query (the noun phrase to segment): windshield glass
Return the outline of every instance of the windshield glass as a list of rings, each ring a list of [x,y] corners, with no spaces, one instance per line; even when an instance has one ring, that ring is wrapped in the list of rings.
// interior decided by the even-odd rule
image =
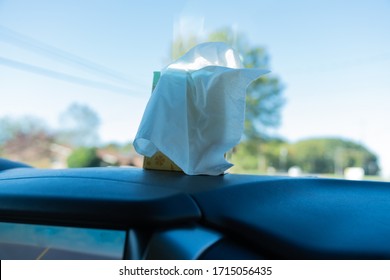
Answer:
[[[240,144],[227,154],[228,160],[236,165],[229,172],[264,174],[279,174],[297,176],[315,175],[351,179],[389,180],[390,176],[390,131],[387,120],[390,101],[390,51],[389,20],[390,2],[385,0],[359,1],[239,1],[170,0],[166,1],[44,1],[0,0],[0,157],[27,163],[36,167],[57,168],[92,166],[142,166],[143,158],[134,151],[132,144],[151,92],[154,71],[159,71],[197,44],[210,41],[224,41],[238,51],[245,67],[268,69],[272,72],[248,86],[245,128]]]

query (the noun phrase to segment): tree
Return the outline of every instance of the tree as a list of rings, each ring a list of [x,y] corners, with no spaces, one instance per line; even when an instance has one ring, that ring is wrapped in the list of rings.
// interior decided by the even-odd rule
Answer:
[[[320,138],[316,139],[312,139],[302,140],[289,146],[289,157],[293,164],[301,167],[304,172],[311,173],[331,173],[342,174],[344,169],[348,167],[362,167],[367,175],[377,175],[380,169],[378,163],[377,156],[362,145],[351,141],[337,138]]]
[[[46,167],[50,166],[52,155],[51,145],[54,143],[54,136],[45,123],[45,122],[38,118],[29,116],[18,118],[11,118],[7,117],[0,119],[0,156],[13,160],[23,162],[38,167]]]
[[[259,78],[248,87],[246,99],[246,115],[244,127],[244,137],[247,139],[255,139],[267,137],[269,128],[277,127],[280,123],[280,111],[284,104],[284,99],[282,95],[283,86],[280,80],[277,76],[268,74]],[[230,28],[223,28],[209,34],[205,40],[203,40],[193,35],[189,35],[185,37],[180,36],[172,43],[171,52],[172,59],[177,59],[192,47],[204,41],[215,42],[224,42],[228,44],[240,53],[242,57],[244,67],[249,68],[256,68],[269,69],[269,56],[264,48],[256,46],[251,47],[242,33],[238,33]]]
[[[292,166],[291,160],[288,156],[289,143],[282,139],[278,138],[269,138],[265,139],[247,139],[238,144],[235,149],[236,151],[231,158],[235,165],[233,172],[247,172],[245,171],[265,173],[270,169],[272,169],[276,171],[285,172],[289,166]]]
[[[261,154],[264,159],[265,168],[273,167],[276,170],[283,172],[287,171],[287,168],[292,165],[288,156],[288,150],[289,144],[285,140],[277,138],[273,138],[275,139],[270,139],[264,142],[261,146]]]
[[[98,129],[100,125],[100,119],[97,113],[92,109],[86,105],[77,103],[72,103],[60,116],[60,124],[61,128],[58,134],[58,139],[62,142],[70,145],[75,147],[88,146],[92,146],[97,144],[98,140]]]
[[[263,165],[260,158],[259,153],[259,145],[260,139],[247,139],[238,144],[234,149],[230,156],[229,161],[233,162],[235,166],[234,167],[233,171],[237,173],[244,173],[250,171],[250,172],[255,171],[260,171],[258,170],[264,171]]]
[[[68,167],[72,168],[91,167],[99,167],[101,164],[101,159],[98,157],[96,148],[86,147],[81,147],[76,149],[70,154],[70,155],[67,160]]]

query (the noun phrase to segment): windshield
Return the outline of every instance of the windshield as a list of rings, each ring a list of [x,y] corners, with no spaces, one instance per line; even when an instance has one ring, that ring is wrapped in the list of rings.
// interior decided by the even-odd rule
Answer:
[[[387,120],[390,101],[390,51],[389,20],[390,2],[382,0],[364,1],[233,1],[118,1],[44,1],[0,0],[0,157],[30,164],[37,167],[54,168],[93,166],[142,166],[143,158],[133,150],[132,144],[152,89],[153,71],[159,71],[197,44],[210,41],[224,41],[238,51],[245,67],[268,69],[272,72],[248,86],[244,132],[239,145],[227,153],[227,159],[236,165],[229,172],[263,174],[281,174],[293,176],[317,175],[351,179],[369,179],[388,180],[390,176],[390,131]]]

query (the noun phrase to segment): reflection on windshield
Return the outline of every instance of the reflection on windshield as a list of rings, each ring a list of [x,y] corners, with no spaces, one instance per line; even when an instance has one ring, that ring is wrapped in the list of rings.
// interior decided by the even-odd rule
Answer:
[[[122,259],[125,240],[125,232],[117,230],[93,229],[62,227],[24,224],[0,223],[0,259]]]

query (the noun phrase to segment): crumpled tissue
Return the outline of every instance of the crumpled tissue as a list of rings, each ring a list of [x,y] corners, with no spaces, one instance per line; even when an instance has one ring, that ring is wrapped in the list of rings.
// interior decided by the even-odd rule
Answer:
[[[243,68],[239,55],[225,43],[209,43],[197,45],[180,58],[162,70],[160,78],[147,105],[134,142],[134,146],[137,152],[150,158],[158,151],[162,152],[188,175],[220,175],[233,165],[227,162],[224,155],[239,142],[243,131],[245,112],[245,99],[247,86],[257,78],[269,72],[268,70]]]

